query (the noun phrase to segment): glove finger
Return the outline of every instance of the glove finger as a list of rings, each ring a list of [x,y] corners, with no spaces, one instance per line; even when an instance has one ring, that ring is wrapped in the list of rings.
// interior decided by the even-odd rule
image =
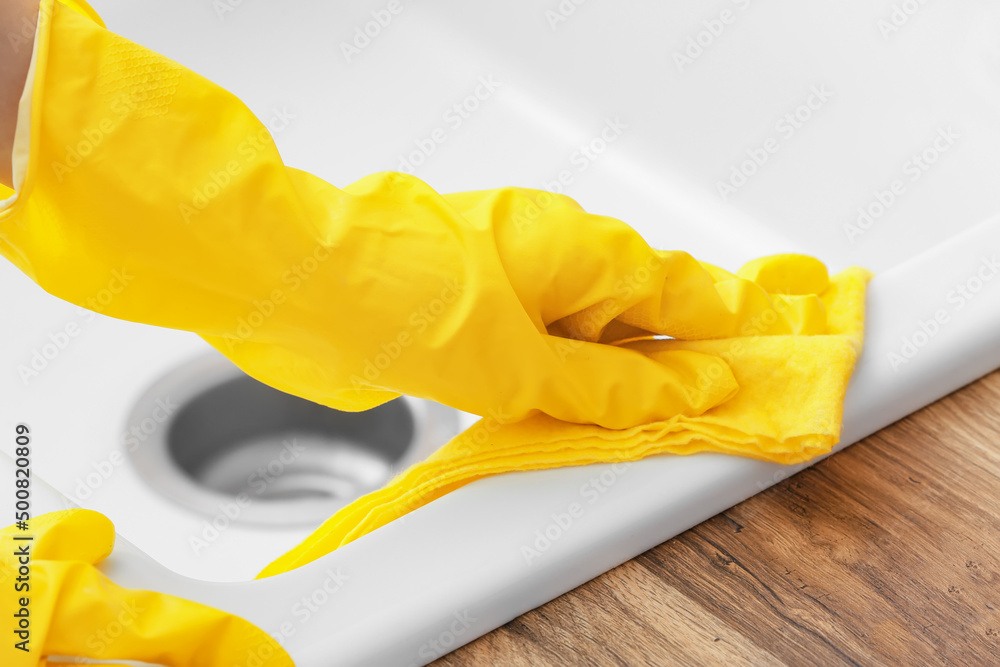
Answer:
[[[508,188],[496,191],[447,196],[448,202],[474,224],[492,224],[503,268],[526,310],[553,334],[589,341],[601,341],[605,326],[617,319],[632,327],[678,338],[699,339],[746,335],[811,334],[824,332],[813,328],[825,310],[817,295],[825,289],[828,281],[825,267],[819,261],[799,255],[780,255],[751,262],[736,276],[699,262],[685,252],[653,250],[637,232],[617,219],[586,213],[571,198],[540,191]],[[775,304],[769,291],[792,296]]]
[[[482,193],[462,193],[445,196],[451,206],[457,210],[473,225],[492,227],[501,262],[507,277],[525,309],[543,328],[567,316],[614,298],[618,313],[629,305],[629,282],[644,262],[658,263],[655,253],[636,232],[618,220],[587,213],[567,196],[520,188],[504,188]],[[600,334],[592,333],[574,336],[586,340],[597,340]]]
[[[633,270],[628,289],[618,289],[604,300],[567,316],[555,324],[554,331],[591,341],[595,333],[602,335],[609,323],[616,320],[629,326],[676,338],[692,340],[744,336],[773,335],[812,335],[826,333],[826,313],[824,304],[816,293],[795,294],[795,290],[803,291],[826,288],[812,262],[807,262],[806,280],[795,282],[793,272],[786,271],[770,282],[771,286],[790,281],[788,292],[772,294],[756,282],[721,272],[712,272],[685,252],[656,251],[659,263],[648,262]],[[765,276],[771,278],[766,269],[773,264],[795,265],[797,261],[788,256],[778,256],[760,264]],[[627,264],[618,271],[628,271],[628,258],[623,259]],[[825,267],[820,266],[825,281]]]
[[[579,423],[595,423],[608,428],[620,429],[671,418],[678,415],[695,416],[731,398],[738,390],[738,385],[725,361],[717,356],[683,350],[671,351],[662,355],[655,361],[633,350],[607,345],[548,336],[546,341],[551,348],[560,367],[547,376],[548,380],[537,388],[536,404],[544,412],[561,420]]]
[[[29,520],[26,531],[11,525],[0,532],[5,538],[30,537],[30,550],[32,559],[81,561],[90,564],[97,564],[110,554],[114,545],[115,533],[113,525],[109,519],[98,512],[82,509],[69,509],[42,514]],[[10,553],[4,552],[3,559],[8,566],[14,565]],[[17,541],[27,543],[27,539]]]
[[[828,288],[830,281],[826,266],[816,258],[798,254],[779,254],[756,259],[745,264],[737,273],[738,277],[755,282],[769,293],[791,295],[820,295]]]
[[[285,652],[264,632],[246,620],[202,604],[155,592],[122,588],[90,566],[79,563],[40,561],[35,563],[37,587],[34,592],[35,618],[49,620],[43,648],[46,654],[89,658],[93,660],[124,660],[166,665],[205,665],[254,664],[262,667],[289,666],[293,664]]]

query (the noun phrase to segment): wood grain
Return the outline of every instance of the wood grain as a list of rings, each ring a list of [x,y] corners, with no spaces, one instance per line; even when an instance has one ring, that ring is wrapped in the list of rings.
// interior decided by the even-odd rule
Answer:
[[[440,666],[505,665],[845,665],[1000,664],[1000,370],[545,605],[437,661]]]

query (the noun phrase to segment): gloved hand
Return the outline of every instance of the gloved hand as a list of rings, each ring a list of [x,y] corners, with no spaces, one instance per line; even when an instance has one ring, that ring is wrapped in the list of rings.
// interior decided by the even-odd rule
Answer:
[[[8,628],[0,652],[0,663],[6,666],[47,665],[53,656],[99,660],[126,660],[180,666],[245,664],[251,654],[260,667],[293,666],[291,658],[271,637],[247,621],[204,605],[156,592],[125,589],[118,586],[93,567],[110,554],[116,537],[110,520],[95,511],[73,509],[50,513],[31,519],[28,532],[11,527],[0,530],[0,578],[4,589],[0,597],[0,615]]]
[[[478,479],[513,472],[600,463],[622,463],[662,454],[681,455],[710,452],[750,457],[787,465],[800,463],[829,452],[840,439],[844,395],[863,344],[866,285],[872,274],[855,266],[832,277],[829,284],[816,282],[813,262],[785,257],[756,262],[743,269],[763,284],[786,291],[815,289],[827,312],[825,329],[821,334],[804,336],[761,336],[753,334],[699,341],[638,339],[621,343],[654,359],[684,351],[707,354],[720,359],[716,373],[730,368],[740,386],[738,395],[696,417],[677,416],[622,430],[609,430],[594,425],[568,424],[540,414],[514,424],[496,425],[482,419],[427,458],[404,471],[383,488],[360,497],[338,511],[298,545],[272,562],[257,576],[266,577],[288,571],[316,559],[440,497]]]
[[[507,424],[541,412],[561,420],[622,428],[679,415],[696,416],[734,396],[738,384],[718,356],[681,349],[652,357],[606,343],[652,333],[687,339],[825,331],[825,311],[817,295],[828,279],[821,263],[804,259],[813,283],[798,292],[767,294],[780,275],[759,276],[752,265],[739,277],[698,262],[684,252],[657,252],[621,221],[586,213],[568,197],[515,188],[442,195],[411,175],[375,174],[343,189],[283,164],[266,128],[236,97],[195,73],[104,29],[91,11],[44,0],[30,95],[30,124],[18,124],[21,160],[15,159],[16,202],[0,213],[0,251],[48,291],[73,303],[119,318],[196,332],[247,372],[265,383],[338,409],[365,410],[403,393],[435,400]]]

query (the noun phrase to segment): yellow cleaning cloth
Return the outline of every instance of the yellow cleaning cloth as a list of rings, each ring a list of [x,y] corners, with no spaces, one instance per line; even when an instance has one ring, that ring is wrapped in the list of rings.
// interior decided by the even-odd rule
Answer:
[[[0,530],[0,579],[5,589],[0,597],[0,614],[6,623],[5,639],[0,650],[0,663],[7,667],[71,663],[85,658],[89,665],[104,661],[135,661],[164,665],[214,666],[243,664],[264,667],[290,667],[294,664],[285,651],[270,636],[247,621],[207,606],[164,594],[118,587],[94,567],[111,553],[115,538],[114,527],[106,517],[94,511],[73,509],[45,514],[29,520],[27,530],[10,527]]]
[[[196,332],[247,373],[277,388],[338,409],[364,410],[403,394],[429,398],[485,417],[483,424],[380,493],[357,502],[335,518],[337,529],[316,536],[282,563],[303,563],[458,485],[502,471],[633,458],[660,452],[713,450],[785,461],[801,460],[828,450],[836,438],[844,389],[860,345],[865,271],[851,270],[830,281],[822,262],[800,255],[780,255],[751,262],[734,275],[680,252],[655,250],[622,221],[585,212],[569,197],[516,188],[441,195],[415,177],[396,173],[374,174],[342,189],[283,163],[265,126],[232,94],[178,64],[105,29],[85,4],[43,0],[34,59],[15,137],[15,198],[0,209],[0,252],[51,294],[113,317]],[[651,342],[654,334],[678,340]]]

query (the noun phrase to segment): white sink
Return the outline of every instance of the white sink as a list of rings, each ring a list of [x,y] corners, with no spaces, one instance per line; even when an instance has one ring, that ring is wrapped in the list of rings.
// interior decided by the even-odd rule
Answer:
[[[564,190],[589,210],[626,220],[657,247],[687,250],[701,259],[732,269],[756,256],[786,251],[813,253],[835,270],[859,263],[879,273],[870,287],[868,346],[847,398],[843,447],[1000,365],[1000,279],[991,280],[1000,250],[1000,107],[1000,8],[985,0],[960,3],[802,3],[791,0],[653,3],[568,0],[545,2],[470,3],[448,0],[324,3],[318,0],[142,2],[92,0],[112,30],[152,47],[235,91],[271,126],[286,162],[341,185],[378,170],[409,169],[442,192],[513,185]],[[246,580],[308,533],[310,526],[264,527],[235,520],[202,550],[190,546],[208,518],[153,491],[122,453],[131,408],[151,383],[209,349],[197,336],[93,316],[48,295],[6,263],[0,270],[1,431],[25,421],[34,431],[33,471],[61,493],[112,518],[124,543],[107,571],[122,583],[170,591],[237,612],[278,635],[300,665],[422,663],[465,643],[793,473],[795,469],[716,455],[653,458],[622,468],[598,466],[511,475],[473,483],[293,573],[260,582],[219,584]],[[554,540],[537,540],[569,504],[584,499],[585,513]],[[329,599],[303,621],[295,601],[322,588]],[[526,562],[524,545],[541,545],[539,557]],[[14,438],[0,439],[10,454]]]

